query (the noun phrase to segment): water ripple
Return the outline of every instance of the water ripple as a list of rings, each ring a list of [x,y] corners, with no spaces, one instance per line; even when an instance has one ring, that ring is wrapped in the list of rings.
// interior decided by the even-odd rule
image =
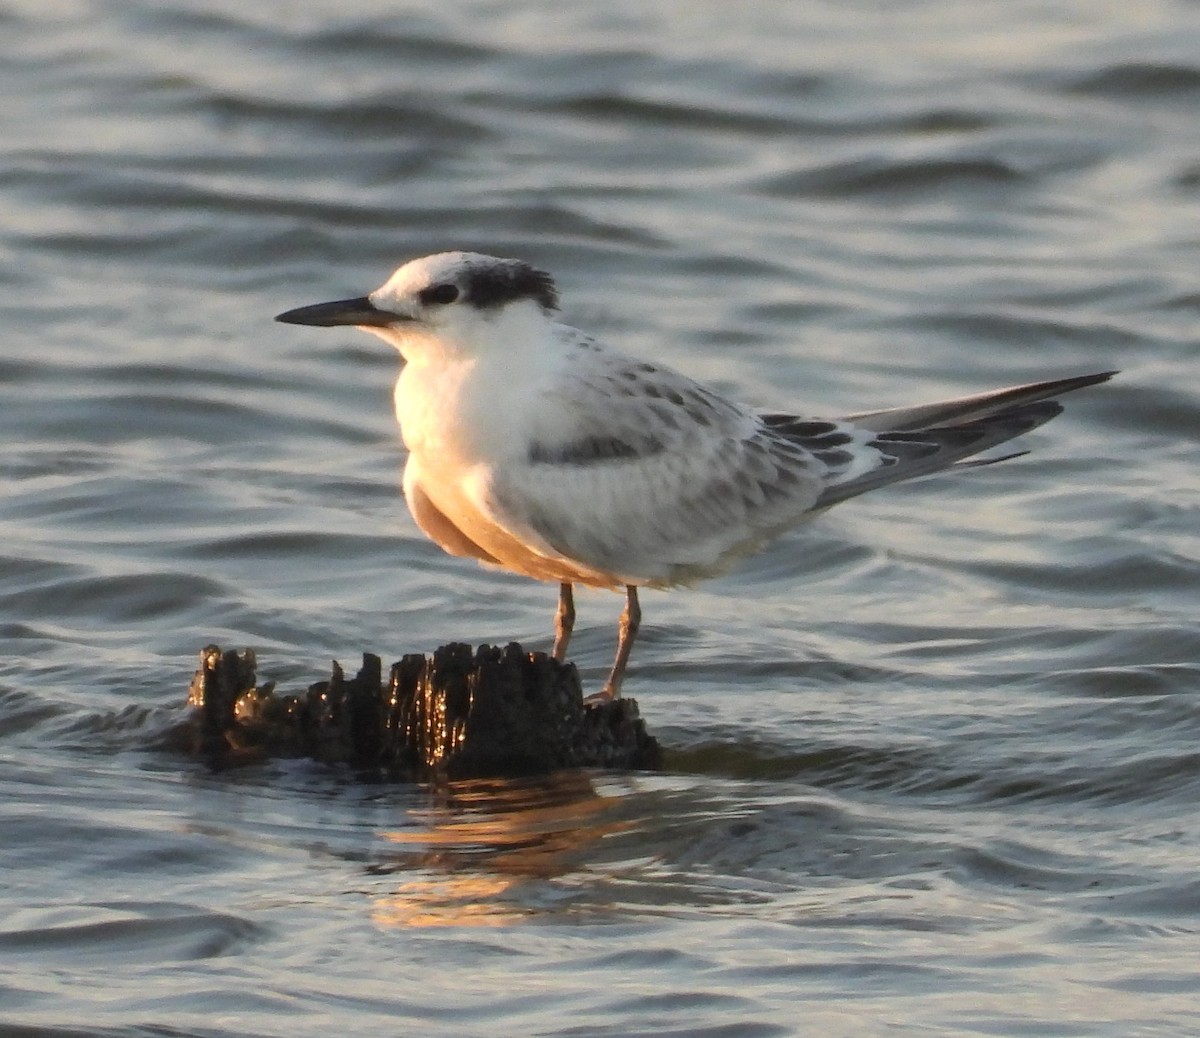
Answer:
[[[1030,1034],[1191,1034],[1197,903],[1197,519],[1195,503],[1196,103],[1200,27],[1188,5],[688,5],[408,5],[302,0],[277,10],[226,0],[6,9],[3,279],[6,338],[0,365],[0,535],[0,832],[4,1035],[161,1035],[362,1034],[721,1035]],[[650,595],[628,689],[669,749],[665,773],[423,788],[364,784],[342,770],[277,760],[214,774],[182,753],[177,732],[196,651],[209,640],[258,649],[264,676],[298,688],[366,649],[396,656],[451,640],[548,642],[554,592],[438,554],[405,518],[389,393],[396,357],[352,330],[310,333],[271,324],[283,308],[369,289],[403,258],[454,246],[527,257],[559,277],[567,320],[766,405],[841,413],[1102,367],[1126,372],[1030,438],[1022,461],[870,496],[781,541],[735,574],[695,591]],[[616,599],[582,598],[575,658],[589,681],[611,660]]]

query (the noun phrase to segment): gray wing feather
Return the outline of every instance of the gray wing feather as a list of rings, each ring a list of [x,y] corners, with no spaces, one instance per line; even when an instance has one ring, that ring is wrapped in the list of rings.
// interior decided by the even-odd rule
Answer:
[[[921,405],[867,412],[846,416],[843,420],[858,426],[877,431],[904,431],[958,424],[988,417],[1010,409],[1016,405],[1050,399],[1068,392],[1107,381],[1118,372],[1109,371],[1091,375],[1034,383]]]
[[[1028,432],[1061,413],[1063,407],[1055,401],[1041,401],[1012,408],[999,414],[951,427],[879,433],[868,444],[879,451],[879,467],[860,476],[828,485],[817,502],[817,508],[824,508],[885,485],[933,473],[960,464],[975,465],[1005,460],[1013,455],[982,462],[964,462],[960,461]]]
[[[935,403],[859,414],[828,422],[819,422],[783,415],[766,415],[763,420],[782,434],[813,450],[829,464],[827,485],[815,506],[820,509],[888,484],[922,476],[953,466],[975,466],[994,463],[1017,455],[966,462],[962,460],[1034,429],[1062,412],[1062,406],[1052,397],[1109,380],[1116,372],[1103,373],[1024,385]],[[822,454],[821,446],[832,443],[835,437],[843,438],[858,464]]]
[[[494,473],[489,487],[493,512],[516,528],[529,528],[560,554],[630,583],[677,584],[718,573],[811,508],[823,490],[823,466],[802,446],[773,433],[757,415],[675,372],[611,353],[581,355],[554,384],[556,406],[536,422],[525,462]]]
[[[1037,427],[1062,411],[1051,397],[1108,380],[1113,372],[1032,384],[926,405],[869,412],[829,421],[782,414],[755,414],[675,372],[629,358],[580,336],[565,368],[542,389],[555,403],[538,415],[523,459],[492,472],[486,493],[489,513],[509,530],[533,533],[545,548],[625,583],[667,586],[717,574],[810,513],[883,485],[974,462],[963,460]]]

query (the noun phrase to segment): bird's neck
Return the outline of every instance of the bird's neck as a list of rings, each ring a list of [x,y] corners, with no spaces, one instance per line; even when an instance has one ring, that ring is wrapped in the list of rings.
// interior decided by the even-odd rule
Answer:
[[[409,348],[404,351],[407,362],[395,387],[395,408],[405,443],[410,451],[443,464],[470,465],[479,461],[488,461],[511,452],[525,452],[530,400],[556,369],[562,345],[553,335],[554,326],[543,320],[515,330],[512,326],[498,330],[482,350]]]

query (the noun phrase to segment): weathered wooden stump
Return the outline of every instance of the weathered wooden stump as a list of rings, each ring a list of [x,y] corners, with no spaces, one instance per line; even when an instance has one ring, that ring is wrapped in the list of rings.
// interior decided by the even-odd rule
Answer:
[[[265,757],[309,757],[323,762],[347,764],[367,776],[406,780],[528,776],[578,766],[646,771],[660,767],[660,746],[647,732],[634,699],[621,699],[585,705],[576,668],[539,653],[526,653],[516,642],[502,648],[454,643],[439,648],[431,657],[410,654],[393,664],[385,682],[380,657],[365,653],[358,675],[348,679],[335,661],[330,678],[297,695],[278,694],[272,681],[258,686],[254,652],[223,651],[213,644],[204,649],[189,691],[192,750],[218,764]]]

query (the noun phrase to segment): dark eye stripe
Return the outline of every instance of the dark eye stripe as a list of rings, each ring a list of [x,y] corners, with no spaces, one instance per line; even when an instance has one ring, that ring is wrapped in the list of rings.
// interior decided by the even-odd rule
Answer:
[[[454,302],[459,296],[459,289],[454,284],[442,283],[424,289],[418,293],[418,297],[423,305],[446,305]]]

